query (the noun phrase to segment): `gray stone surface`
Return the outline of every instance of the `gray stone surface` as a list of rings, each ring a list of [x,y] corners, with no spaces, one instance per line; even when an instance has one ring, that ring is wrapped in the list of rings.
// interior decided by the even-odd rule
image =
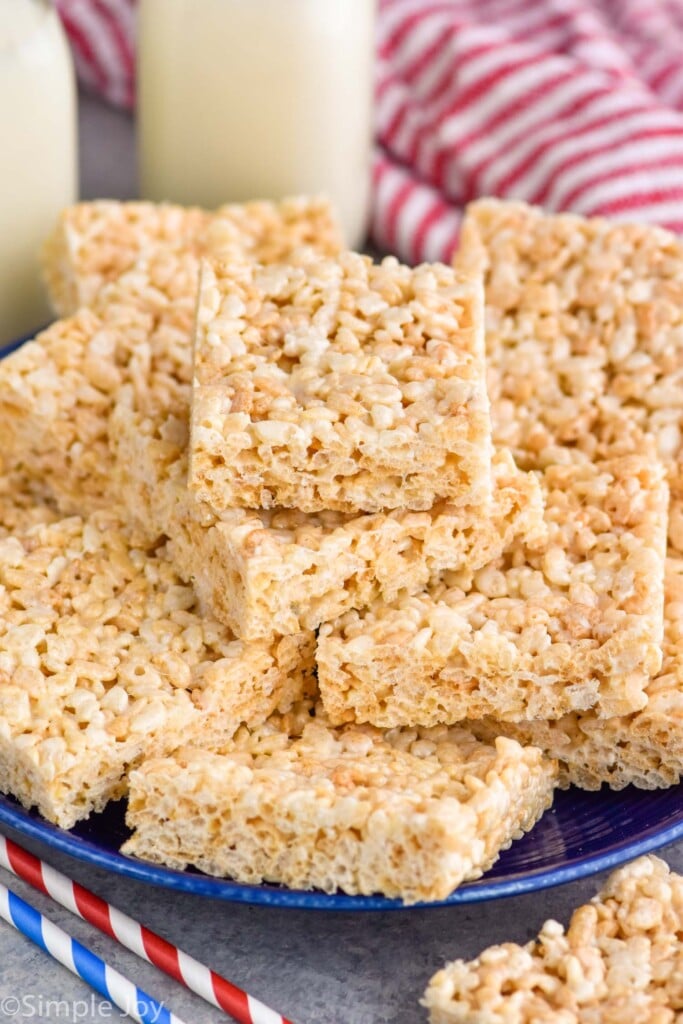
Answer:
[[[182,947],[299,1024],[419,1024],[426,1019],[417,1002],[431,974],[448,959],[473,956],[486,945],[504,940],[525,941],[534,935],[549,915],[566,922],[572,908],[593,895],[603,875],[525,897],[457,908],[356,914],[262,908],[222,903],[158,889],[106,873],[31,843],[25,843],[49,862]],[[89,989],[4,924],[0,924],[0,1021],[89,1022],[120,1020],[119,1012],[93,998]],[[85,98],[81,108],[82,192],[85,197],[102,196],[126,197],[135,194],[133,131],[130,119]],[[0,879],[160,1000],[188,1024],[215,1024],[227,1018],[133,955],[20,882],[0,871]],[[675,870],[683,871],[683,842],[661,852]]]

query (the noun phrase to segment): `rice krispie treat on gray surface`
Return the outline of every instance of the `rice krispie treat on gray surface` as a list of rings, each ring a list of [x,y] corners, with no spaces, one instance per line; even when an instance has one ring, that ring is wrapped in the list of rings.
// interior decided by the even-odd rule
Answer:
[[[450,962],[431,979],[422,1003],[429,1011],[429,1024],[624,1024],[676,1024],[683,1017],[683,879],[657,857],[643,857],[614,872],[593,900],[576,910],[566,931],[557,921],[547,920],[536,939],[522,947],[511,942],[485,949],[475,960]]]
[[[281,260],[297,245],[314,245],[317,251],[333,254],[341,249],[341,232],[329,203],[323,199],[291,198],[278,203],[263,201],[226,205],[213,212],[167,204],[102,200],[77,204],[66,208],[45,243],[42,256],[44,277],[53,306],[58,316],[69,316],[82,306],[91,304],[102,287],[131,268],[140,257],[157,248],[216,255],[242,251],[265,263]]]
[[[189,474],[190,487],[217,511],[241,505],[254,508],[293,507],[305,511],[379,511],[393,508],[428,509],[441,497],[459,505],[485,506],[490,496],[490,422],[485,382],[481,284],[438,264],[410,269],[389,256],[379,265],[356,253],[343,253],[336,259],[317,258],[297,266],[203,264],[197,315]]]
[[[229,751],[217,756],[187,748],[170,758],[146,760],[132,775],[127,823],[135,830],[122,852],[182,869],[191,864],[212,875],[226,875],[244,883],[277,882],[296,888],[368,894],[379,892],[408,902],[443,899],[464,880],[478,877],[497,859],[499,852],[532,826],[551,802],[556,768],[535,750],[501,738],[492,746],[476,742],[464,729],[395,732],[386,736],[368,727],[334,730],[312,721],[297,740],[280,733],[279,742],[242,735]]]
[[[639,443],[641,433],[652,432],[672,482],[671,541],[683,552],[683,486],[673,484],[681,469],[683,414],[683,245],[679,238],[657,227],[578,217],[570,214],[549,215],[526,204],[485,199],[468,206],[456,265],[465,271],[484,273],[486,305],[486,344],[494,442],[510,447],[521,466],[541,468],[554,462],[600,457]]]
[[[132,268],[91,296],[94,305],[56,323],[0,363],[0,452],[25,463],[36,477],[48,483],[64,512],[78,514],[109,506],[110,461],[107,440],[107,420],[122,387],[129,384],[134,390],[164,396],[180,381],[191,380],[191,336],[199,268],[198,256],[190,249],[175,249],[165,245],[151,246]],[[216,219],[206,231],[206,245],[221,253],[226,245],[235,258],[250,253],[262,260],[281,259],[318,238],[323,252],[335,251],[333,221],[327,205],[316,201],[286,201],[231,207],[229,216]],[[152,235],[162,223],[165,241],[185,214],[180,209],[133,204],[85,204],[65,214],[66,222],[84,220],[84,237],[92,230],[92,243],[83,241],[82,263],[93,262],[104,283],[119,257],[100,255],[100,243],[112,224],[118,225],[129,247],[115,240],[111,243],[127,264],[147,232]],[[189,222],[194,225],[198,211],[188,211]],[[178,246],[188,238],[178,227]],[[74,255],[80,273],[85,271]]]
[[[0,789],[65,828],[126,793],[128,769],[146,755],[166,753],[185,742],[220,746],[244,721],[258,723],[277,708],[284,710],[312,688],[313,646],[311,633],[251,645],[235,639],[218,621],[198,614],[194,592],[180,581],[162,548],[151,554],[131,547],[119,521],[102,511],[89,519],[73,518],[31,528],[22,534],[0,540]]]
[[[683,558],[670,556],[666,561],[665,582],[663,657],[661,670],[646,685],[647,704],[643,709],[630,715],[609,719],[601,718],[593,711],[569,714],[556,721],[505,723],[490,719],[469,723],[476,735],[489,741],[501,734],[512,736],[523,743],[531,743],[559,761],[561,785],[572,783],[584,789],[596,790],[604,783],[617,790],[631,784],[644,789],[664,788],[679,783],[683,776]]]
[[[468,565],[476,569],[497,556],[514,538],[525,537],[530,545],[544,537],[543,504],[539,483],[534,475],[519,472],[507,452],[497,453],[493,462],[494,494],[486,517],[477,509],[461,508],[442,502],[427,512],[398,511],[352,516],[337,512],[307,514],[289,508],[260,511],[233,509],[216,514],[186,489],[187,456],[186,447],[187,396],[179,389],[169,415],[144,416],[122,400],[110,420],[110,441],[115,463],[113,478],[116,491],[138,529],[167,534],[174,563],[182,576],[192,581],[202,604],[244,639],[314,628],[352,608],[364,607],[376,598],[393,599],[399,592],[416,593],[445,570]]]
[[[317,657],[321,697],[332,722],[368,721],[377,726],[428,725],[490,715],[511,721],[557,718],[571,710],[593,709],[600,718],[628,713],[644,707],[646,682],[661,666],[663,583],[668,493],[661,466],[644,445],[644,452],[602,462],[549,467],[543,475],[547,539],[537,550],[515,542],[499,559],[474,572],[450,573],[423,593],[387,604],[377,602],[364,612],[351,612],[320,630]]]

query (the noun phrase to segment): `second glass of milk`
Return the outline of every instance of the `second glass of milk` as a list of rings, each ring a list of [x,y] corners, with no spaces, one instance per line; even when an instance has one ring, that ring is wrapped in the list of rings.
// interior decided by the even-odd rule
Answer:
[[[139,97],[141,184],[143,197],[213,207],[226,202],[301,194],[326,194],[337,207],[349,247],[360,246],[365,234],[369,201],[375,0],[141,0],[139,19]]]
[[[77,191],[76,99],[74,74],[69,49],[58,17],[49,0],[0,0],[0,137],[2,141],[0,164],[0,345],[43,325],[49,317],[48,305],[40,278],[38,252],[62,208],[76,200]]]

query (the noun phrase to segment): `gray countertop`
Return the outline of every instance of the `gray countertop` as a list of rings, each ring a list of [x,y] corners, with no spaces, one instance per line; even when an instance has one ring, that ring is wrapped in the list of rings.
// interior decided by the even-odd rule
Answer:
[[[534,894],[471,906],[378,913],[337,913],[266,908],[224,903],[158,889],[101,871],[27,841],[28,846],[46,860],[220,972],[298,1024],[414,1024],[426,1021],[418,1001],[431,975],[448,959],[473,956],[486,945],[502,941],[528,941],[548,916],[567,922],[571,909],[592,896],[604,875]],[[5,925],[0,923],[0,1021],[26,1020],[96,1022],[121,1019],[119,1012],[91,995],[90,989]],[[82,196],[105,195],[124,198],[135,194],[134,143],[130,119],[85,97],[81,105]],[[227,1019],[156,970],[21,883],[0,873],[0,879],[153,995],[189,1024],[211,1024]],[[683,842],[660,851],[672,868],[683,872]]]

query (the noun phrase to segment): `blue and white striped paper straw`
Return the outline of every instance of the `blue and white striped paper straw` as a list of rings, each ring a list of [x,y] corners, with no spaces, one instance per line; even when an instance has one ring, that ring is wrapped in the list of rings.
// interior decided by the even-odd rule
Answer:
[[[9,871],[127,948],[229,1015],[239,1024],[291,1024],[293,1023],[143,925],[123,913],[78,883],[73,881],[13,841],[0,834],[0,866]]]
[[[0,883],[0,917],[73,973],[87,983],[102,996],[140,1024],[184,1024],[180,1019],[89,950],[5,886]]]

